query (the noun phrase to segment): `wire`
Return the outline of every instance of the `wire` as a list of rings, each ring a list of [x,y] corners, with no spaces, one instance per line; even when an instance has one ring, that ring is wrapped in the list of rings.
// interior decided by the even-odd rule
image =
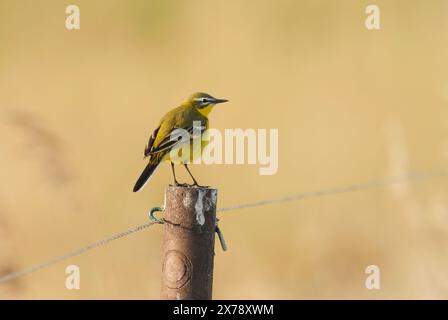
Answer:
[[[127,236],[147,228],[153,225],[153,222],[148,222],[148,223],[141,225],[120,233],[116,234],[104,239],[85,246],[73,251],[69,252],[46,261],[18,271],[10,273],[1,277],[0,278],[0,284],[7,282],[25,275],[48,267],[54,264],[82,254],[86,252],[97,248],[105,245],[113,241]]]
[[[364,183],[326,189],[317,191],[294,194],[282,197],[268,199],[249,203],[233,205],[217,209],[217,212],[224,212],[273,204],[290,202],[304,199],[324,196],[352,192],[383,187],[408,182],[416,182],[429,179],[448,176],[448,171],[444,170],[430,172],[409,174],[404,176],[379,180],[374,180]],[[109,243],[145,229],[155,224],[154,222],[149,222],[123,232],[116,234],[104,239],[85,246],[78,249],[53,258],[49,260],[15,272],[10,273],[0,277],[0,284],[7,282],[25,275],[48,267],[57,263],[82,254],[89,251],[105,245]]]
[[[324,196],[352,192],[389,186],[407,182],[415,182],[440,177],[444,177],[448,176],[448,171],[444,171],[438,171],[423,173],[416,173],[403,176],[380,180],[374,180],[364,183],[350,185],[346,186],[330,188],[317,191],[299,193],[281,197],[268,199],[244,204],[233,205],[217,209],[217,212],[224,212],[267,205],[295,201],[304,199]]]

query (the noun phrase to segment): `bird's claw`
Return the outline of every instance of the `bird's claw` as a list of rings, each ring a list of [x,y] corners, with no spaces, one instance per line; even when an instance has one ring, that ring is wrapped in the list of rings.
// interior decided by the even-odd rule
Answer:
[[[183,183],[175,182],[175,186],[178,187],[186,187],[191,186],[189,184],[185,183]]]
[[[210,188],[210,186],[200,185],[196,182],[191,185],[192,187],[201,188]]]

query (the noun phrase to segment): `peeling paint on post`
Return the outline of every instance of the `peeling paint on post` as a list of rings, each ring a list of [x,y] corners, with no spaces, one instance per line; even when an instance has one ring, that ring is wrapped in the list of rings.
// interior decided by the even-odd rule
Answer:
[[[212,298],[212,289],[215,233],[217,198],[217,190],[210,188],[183,187],[169,186],[165,194],[166,199],[164,217],[165,221],[164,228],[162,267],[162,283],[161,298],[172,300],[191,300],[195,299],[206,300]]]
[[[204,211],[204,196],[207,191],[208,190],[198,190],[197,198],[195,206],[196,218],[196,220],[200,226],[204,225],[205,220]]]

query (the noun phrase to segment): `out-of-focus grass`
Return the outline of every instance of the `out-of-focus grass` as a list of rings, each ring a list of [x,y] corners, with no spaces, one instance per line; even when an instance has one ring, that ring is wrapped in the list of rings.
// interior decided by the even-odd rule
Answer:
[[[211,125],[216,128],[279,128],[279,172],[273,176],[259,176],[257,166],[193,166],[200,182],[219,187],[219,205],[225,205],[361,182],[385,176],[446,166],[448,138],[447,85],[448,24],[446,2],[376,1],[381,8],[382,30],[371,32],[364,29],[365,3],[323,1],[122,1],[77,1],[81,9],[81,31],[67,31],[64,27],[66,1],[1,1],[0,5],[0,177],[0,216],[1,265],[10,265],[13,269],[27,266],[146,221],[148,208],[163,203],[164,186],[171,182],[169,166],[164,166],[141,193],[133,194],[130,190],[143,167],[142,152],[147,138],[161,116],[192,92],[200,90],[231,100],[211,114]],[[220,220],[230,251],[216,254],[214,294],[216,298],[447,298],[448,278],[446,274],[447,209],[446,179],[436,179],[416,184],[332,196],[222,214]],[[155,227],[21,279],[18,291],[1,286],[0,298],[159,298],[161,229]],[[365,267],[373,263],[381,267],[381,291],[365,290]],[[70,263],[81,267],[81,291],[65,290],[65,268]],[[179,169],[182,180],[189,177]]]

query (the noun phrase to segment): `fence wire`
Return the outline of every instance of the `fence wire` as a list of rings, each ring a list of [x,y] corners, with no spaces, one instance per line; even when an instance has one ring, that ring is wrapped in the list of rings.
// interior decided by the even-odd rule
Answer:
[[[217,212],[225,212],[274,204],[291,202],[304,199],[353,192],[370,189],[385,187],[398,184],[422,181],[435,178],[448,177],[448,171],[444,170],[435,171],[422,173],[414,173],[399,177],[389,178],[378,180],[373,180],[363,183],[325,189],[317,191],[299,193],[290,195],[253,202],[228,206],[217,209]],[[44,269],[62,261],[75,257],[94,249],[98,248],[116,240],[121,239],[135,233],[143,230],[153,225],[153,222],[148,222],[98,241],[40,263],[31,266],[2,276],[0,276],[0,284],[4,283],[42,269]]]
[[[14,272],[5,275],[0,277],[0,283],[7,282],[25,275],[48,267],[54,264],[82,254],[88,251],[98,248],[107,244],[115,240],[117,240],[147,228],[154,224],[152,221],[125,231],[119,233],[85,246],[53,258],[41,263],[36,264],[27,268]]]
[[[250,203],[233,205],[224,207],[217,210],[219,212],[233,211],[235,210],[256,207],[273,204],[283,203],[305,199],[325,196],[358,191],[389,186],[409,182],[416,182],[429,179],[448,176],[448,171],[440,170],[436,171],[421,173],[414,173],[399,177],[388,178],[379,180],[372,180],[368,182],[344,186],[325,189],[317,191],[306,192],[258,201]]]

